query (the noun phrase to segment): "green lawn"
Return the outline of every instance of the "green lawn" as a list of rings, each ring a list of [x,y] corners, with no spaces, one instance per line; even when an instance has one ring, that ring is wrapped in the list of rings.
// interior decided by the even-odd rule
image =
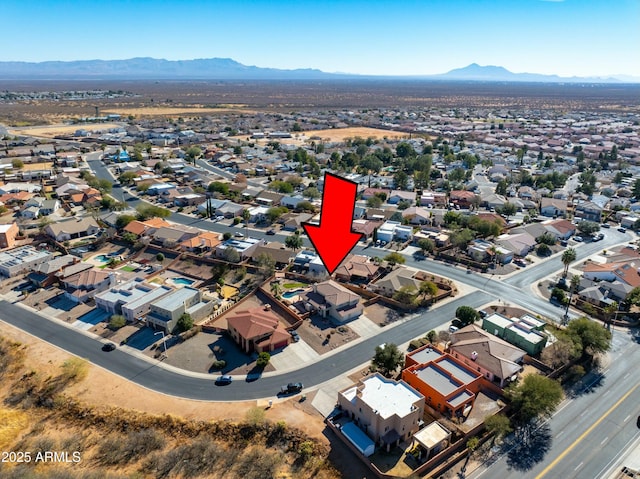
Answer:
[[[303,283],[297,282],[293,282],[291,283],[284,283],[283,286],[286,289],[288,289],[303,288],[307,286],[308,285]]]
[[[121,268],[121,270],[129,272],[133,272],[138,268],[129,265]]]

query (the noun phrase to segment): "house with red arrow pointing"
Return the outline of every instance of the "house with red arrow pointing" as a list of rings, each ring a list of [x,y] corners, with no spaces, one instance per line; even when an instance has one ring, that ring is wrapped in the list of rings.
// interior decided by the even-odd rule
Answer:
[[[363,311],[363,307],[360,303],[360,296],[354,293],[332,280],[321,282],[313,285],[313,290],[305,294],[306,301],[323,317],[329,317],[340,323],[343,323],[359,317]]]

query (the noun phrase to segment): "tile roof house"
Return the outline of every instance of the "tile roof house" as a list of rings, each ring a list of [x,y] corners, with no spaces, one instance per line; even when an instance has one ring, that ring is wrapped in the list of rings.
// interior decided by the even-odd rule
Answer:
[[[246,353],[255,352],[271,352],[277,349],[282,348],[290,344],[292,337],[280,323],[277,316],[267,308],[252,308],[247,310],[235,311],[227,318],[228,329],[229,333],[234,340]]]
[[[431,212],[427,209],[420,207],[412,206],[402,211],[402,217],[408,219],[410,224],[423,225],[431,223]]]
[[[180,244],[181,248],[187,251],[193,252],[198,254],[214,250],[221,242],[221,235],[218,233],[205,231],[184,240]]]
[[[568,201],[563,199],[559,199],[543,197],[540,201],[540,209],[541,215],[549,217],[565,217],[567,213],[568,205]]]
[[[199,230],[182,225],[179,227],[162,227],[157,229],[152,235],[152,243],[166,247],[171,248],[190,238],[198,236]]]
[[[84,303],[95,296],[95,295],[107,290],[115,284],[115,274],[111,271],[105,271],[98,269],[88,269],[60,280],[61,285],[64,290],[64,296],[69,299],[77,303]]]
[[[59,242],[95,235],[99,233],[101,229],[95,220],[91,216],[78,219],[74,219],[47,225],[44,231],[47,235]]]
[[[410,286],[414,287],[416,291],[419,290],[421,280],[415,277],[417,272],[401,266],[394,269],[386,275],[371,285],[372,289],[386,296],[390,297],[397,291],[403,287]]]
[[[360,255],[352,255],[346,258],[337,268],[334,273],[336,279],[351,282],[363,282],[367,283],[373,280],[378,274],[381,266],[371,261],[369,257]]]
[[[381,225],[382,225],[382,221],[376,221],[360,219],[355,219],[352,224],[352,230],[363,235],[364,239],[368,239],[372,237],[376,229]]]
[[[49,261],[35,266],[32,271],[28,276],[30,281],[39,287],[47,287],[59,280],[59,274],[67,267],[75,264],[81,260],[78,257],[73,255],[61,255],[53,258]],[[91,268],[92,264],[84,263],[87,269]]]
[[[548,232],[554,235],[558,239],[567,239],[571,237],[576,231],[576,225],[569,221],[564,219],[557,219],[559,220],[546,221],[541,224],[546,230]]]
[[[286,247],[282,243],[276,242],[270,242],[272,243],[258,245],[251,254],[251,258],[253,262],[256,262],[260,255],[265,254],[274,259],[277,265],[288,265],[296,255],[294,251]]]
[[[523,370],[522,363],[527,352],[483,330],[478,326],[471,324],[451,334],[451,342],[447,351],[454,357],[468,366],[475,367],[489,380],[503,388],[507,385],[514,376]]]
[[[495,243],[510,251],[515,255],[524,257],[536,247],[536,239],[528,233],[522,232],[523,233],[511,234],[504,234],[499,236],[495,239]]]
[[[304,294],[306,301],[323,317],[330,317],[339,323],[343,323],[361,316],[364,307],[360,304],[360,296],[352,292],[348,289],[332,280],[328,280],[321,283],[317,283],[313,285],[313,290]]]
[[[130,222],[123,230],[125,232],[131,233],[137,236],[149,236],[153,234],[157,229],[164,227],[170,227],[172,223],[169,223],[163,219],[159,218],[152,218],[145,221],[141,221],[135,220]]]

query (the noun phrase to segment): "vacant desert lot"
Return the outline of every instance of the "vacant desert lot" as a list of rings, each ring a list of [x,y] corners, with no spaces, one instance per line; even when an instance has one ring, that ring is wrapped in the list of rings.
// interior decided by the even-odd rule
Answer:
[[[345,128],[318,130],[313,130],[297,133],[292,133],[292,138],[278,138],[276,141],[283,144],[301,145],[313,141],[336,142],[342,142],[349,138],[354,139],[355,137],[381,139],[385,138],[392,139],[410,138],[408,133],[379,129],[363,127],[349,127]],[[274,140],[267,139],[262,140],[252,140],[260,144],[264,144]],[[241,135],[234,138],[241,139],[246,139],[246,135]]]
[[[222,105],[216,108],[201,107],[197,106],[173,107],[166,107],[162,106],[156,107],[115,108],[104,109],[104,113],[120,114],[124,117],[131,115],[136,117],[143,116],[198,116],[224,113],[237,112],[253,113],[253,110],[247,110],[245,105]]]
[[[41,126],[17,128],[10,128],[8,132],[12,135],[20,135],[42,137],[52,138],[59,135],[67,135],[72,134],[79,129],[83,129],[89,131],[103,130],[106,131],[121,125],[111,122],[109,123],[78,124],[74,125],[60,124]]]

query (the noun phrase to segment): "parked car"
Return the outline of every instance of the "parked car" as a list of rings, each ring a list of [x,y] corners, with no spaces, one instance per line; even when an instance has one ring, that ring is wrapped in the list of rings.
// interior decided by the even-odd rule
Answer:
[[[300,341],[300,337],[297,331],[296,330],[292,330],[290,331],[289,331],[291,335],[294,342],[296,342]]]
[[[603,223],[601,226],[601,228],[608,229],[610,228],[610,224],[606,223]]]
[[[276,233],[274,229],[270,229],[266,231],[266,235],[275,235]]]
[[[281,387],[280,393],[283,394],[288,394],[299,393],[303,388],[303,384],[300,382],[296,383],[289,383],[286,385]]]
[[[489,315],[488,314],[487,312],[483,310],[479,310],[478,312],[481,318],[485,318]]]
[[[102,351],[108,352],[112,351],[116,349],[116,345],[113,343],[112,343],[108,342],[110,343],[105,343],[102,347]]]
[[[218,385],[226,385],[231,383],[233,379],[234,378],[230,375],[223,375],[216,378],[215,383]]]
[[[595,235],[593,239],[594,242],[600,241],[604,239],[604,234],[600,233],[599,233]]]
[[[626,228],[621,226],[621,227],[618,228],[618,231],[624,233],[626,233],[627,229]]]
[[[578,242],[582,242],[583,240],[584,239],[580,236],[574,236],[574,241]]]
[[[566,246],[565,247],[568,245],[568,241],[563,239],[563,240],[560,241],[560,245],[562,246]]]
[[[240,238],[244,238],[244,234],[242,232],[236,231],[234,234],[234,236]]]
[[[459,330],[459,328],[453,325],[452,324],[449,328],[449,332],[452,333],[453,333]]]

